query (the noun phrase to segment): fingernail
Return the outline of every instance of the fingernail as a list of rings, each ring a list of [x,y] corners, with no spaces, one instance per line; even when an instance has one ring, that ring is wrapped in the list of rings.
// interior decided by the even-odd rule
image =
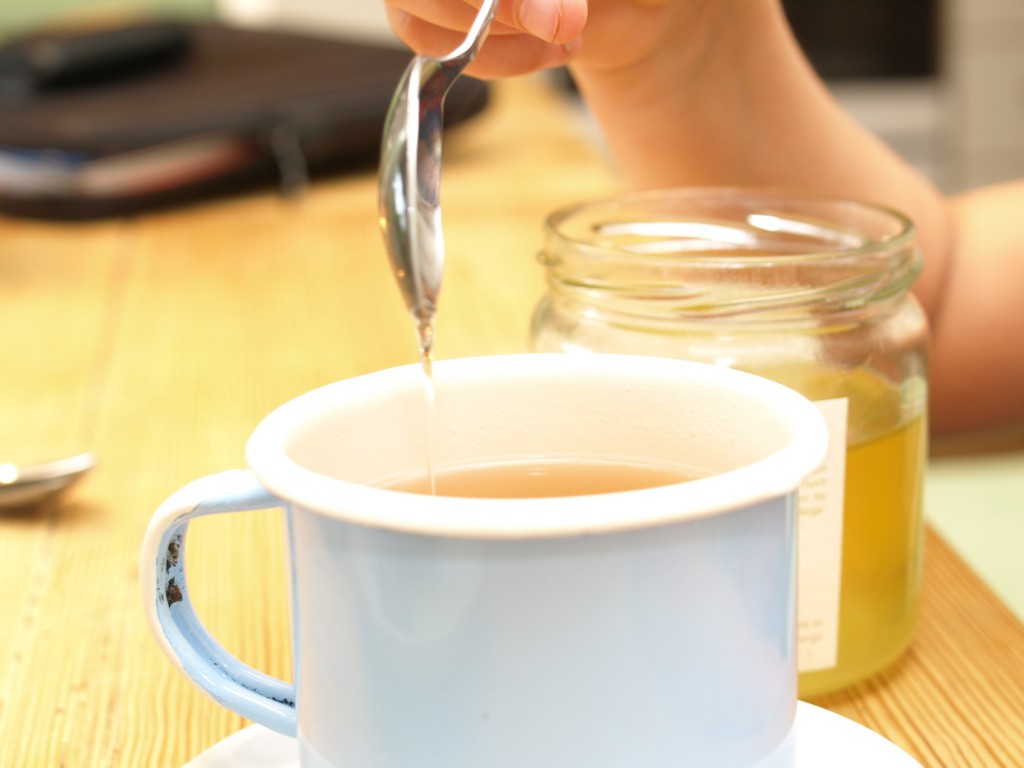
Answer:
[[[560,3],[556,0],[522,0],[519,6],[518,20],[521,27],[529,33],[546,41],[553,41],[558,25],[558,16]]]

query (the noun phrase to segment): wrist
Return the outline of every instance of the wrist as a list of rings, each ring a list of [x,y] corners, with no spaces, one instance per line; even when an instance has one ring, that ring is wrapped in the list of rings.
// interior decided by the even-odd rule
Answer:
[[[625,84],[663,86],[674,88],[699,86],[701,82],[736,69],[736,65],[767,46],[775,45],[780,31],[789,32],[780,0],[634,0],[622,4],[630,10],[600,20],[600,24],[585,27],[579,47],[569,64],[576,78],[603,88],[620,88]]]
[[[674,0],[653,30],[645,24],[645,34],[652,35],[642,46],[630,48],[631,55],[597,55],[615,46],[589,47],[593,41],[584,33],[582,50],[569,66],[585,100],[601,125],[617,163],[631,185],[661,185],[681,176],[687,178],[709,148],[738,161],[738,150],[754,128],[754,114],[764,110],[791,78],[793,58],[801,56],[792,38],[779,0]]]

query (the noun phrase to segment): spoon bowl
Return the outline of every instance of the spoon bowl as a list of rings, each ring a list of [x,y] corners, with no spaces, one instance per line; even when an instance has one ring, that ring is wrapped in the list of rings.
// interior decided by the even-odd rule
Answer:
[[[0,464],[0,508],[27,506],[36,503],[65,489],[79,479],[96,465],[93,453],[87,452],[47,462],[28,465],[18,465],[10,463]]]

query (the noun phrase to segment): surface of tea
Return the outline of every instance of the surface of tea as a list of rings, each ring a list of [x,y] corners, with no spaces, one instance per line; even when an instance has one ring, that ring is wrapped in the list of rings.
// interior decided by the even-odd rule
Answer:
[[[685,466],[659,466],[581,459],[548,459],[475,465],[450,469],[437,469],[433,474],[433,491],[440,496],[475,498],[530,498],[576,496],[628,491],[667,485],[693,480],[710,474],[707,470]],[[423,494],[432,494],[431,477],[424,475],[388,484],[388,489]]]

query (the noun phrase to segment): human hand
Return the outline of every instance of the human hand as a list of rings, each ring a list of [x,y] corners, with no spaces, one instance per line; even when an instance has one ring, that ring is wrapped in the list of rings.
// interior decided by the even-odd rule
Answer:
[[[583,67],[611,69],[639,62],[655,50],[685,44],[674,36],[672,21],[698,15],[701,8],[722,5],[722,0],[501,0],[489,39],[468,72],[478,77],[493,78],[516,75],[571,63]],[[389,21],[398,38],[418,52],[434,55],[444,55],[459,45],[474,18],[481,0],[386,0]]]

